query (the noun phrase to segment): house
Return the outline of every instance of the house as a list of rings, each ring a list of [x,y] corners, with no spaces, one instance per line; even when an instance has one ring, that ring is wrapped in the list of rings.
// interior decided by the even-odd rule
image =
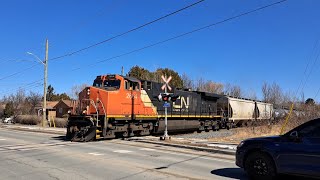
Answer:
[[[56,109],[53,107],[58,104],[59,101],[47,101],[46,104],[46,113],[47,117],[56,117]],[[35,107],[36,113],[37,111],[38,116],[42,115],[42,111],[43,107],[42,104],[43,106],[42,102],[40,103],[39,104],[39,105]]]
[[[70,110],[71,114],[75,114],[76,110],[78,106],[78,101],[74,100],[60,100],[54,107],[56,110],[56,117],[60,117],[60,118],[64,116],[65,115],[67,115],[69,110]]]

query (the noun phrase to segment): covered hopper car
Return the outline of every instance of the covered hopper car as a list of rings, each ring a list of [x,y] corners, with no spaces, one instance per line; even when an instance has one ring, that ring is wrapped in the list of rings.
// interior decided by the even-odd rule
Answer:
[[[156,134],[164,132],[164,102],[159,99],[159,95],[163,93],[161,89],[162,84],[155,82],[145,80],[141,80],[131,77],[116,75],[103,75],[96,77],[92,86],[86,88],[79,93],[80,112],[75,115],[70,115],[68,121],[66,137],[73,141],[88,141],[98,139]],[[242,100],[221,95],[210,93],[173,88],[169,93],[178,97],[172,102],[171,100],[168,110],[168,132],[191,131],[202,131],[217,130],[221,128],[230,128],[247,120],[268,119],[272,119],[272,105],[260,102],[246,100]]]

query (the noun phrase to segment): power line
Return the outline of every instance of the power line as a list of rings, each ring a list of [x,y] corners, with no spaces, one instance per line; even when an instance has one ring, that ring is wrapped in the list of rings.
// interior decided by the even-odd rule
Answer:
[[[86,67],[87,69],[87,66],[93,66],[99,63],[102,63],[110,60],[115,59],[137,52],[141,51],[145,49],[150,48],[154,46],[162,44],[172,40],[177,39],[196,32],[224,23],[241,17],[270,7],[284,2],[288,0],[281,0],[283,1],[278,1],[274,3],[269,4],[255,9],[250,11],[245,12],[235,16],[233,16],[229,18],[201,27],[185,33],[175,36],[165,40],[154,43],[138,49],[112,57],[104,60],[98,61],[95,63],[87,65]],[[36,66],[36,65],[30,67],[18,72],[2,78],[0,78],[0,80],[13,76],[22,72],[26,70],[28,70]],[[81,67],[77,68],[72,70],[73,71],[83,68]],[[199,1],[197,3],[201,2],[203,1]]]
[[[154,46],[162,44],[172,40],[177,39],[196,32],[221,24],[250,14],[267,8],[284,2],[288,0],[283,0],[281,1],[280,1],[263,6],[250,11],[245,12],[235,16],[210,24],[193,30],[167,39],[162,41],[157,42],[143,47],[138,49],[133,50],[129,52],[125,53],[103,60],[98,61],[94,63],[86,65],[85,67],[87,68],[89,66],[95,66],[96,64],[105,62],[110,60],[119,58],[123,56],[124,56],[141,51],[145,49],[150,48]],[[84,67],[80,67],[78,68],[72,69],[72,71],[78,70]]]
[[[69,56],[71,56],[77,53],[84,51],[102,44],[112,40],[130,33],[142,28],[149,25],[173,15],[178,13],[182,11],[192,7],[204,1],[205,0],[202,0],[198,1],[182,8],[180,9],[163,16],[153,20],[144,24],[129,30],[114,36],[99,42],[86,47],[82,48],[78,50],[73,51],[60,56],[49,59],[50,60],[55,60],[63,58]]]
[[[35,86],[39,86],[39,82],[44,80],[42,79],[44,78],[37,80],[26,84],[22,86],[21,86],[14,88],[4,90],[7,91],[15,91],[22,88],[22,89],[31,88]]]
[[[55,60],[63,58],[80,52],[94,47],[102,44],[117,38],[125,35],[132,32],[137,30],[154,23],[161,20],[178,13],[182,11],[192,7],[204,1],[205,0],[201,0],[194,3],[184,7],[180,9],[170,13],[161,17],[144,24],[137,27],[129,30],[107,39],[94,44],[84,48],[68,53],[51,59],[48,60]],[[36,66],[36,65],[30,67],[14,73],[4,77],[0,78],[0,81],[7,78],[14,76],[23,72],[27,70],[29,70]]]
[[[303,91],[304,88],[313,70],[319,58],[320,52],[319,50],[318,54],[317,54],[315,59],[312,65],[311,70],[310,69],[308,76],[307,74],[307,78],[302,87],[301,91]]]
[[[33,68],[38,65],[40,64],[36,64],[27,68],[23,69],[20,71],[14,73],[0,78],[0,81],[8,78],[22,73]]]
[[[309,75],[307,75],[307,73],[309,66],[312,61],[312,55],[316,53],[317,47],[319,43],[319,40],[317,40],[314,44],[313,48],[310,55],[307,59],[308,59],[308,62],[304,71],[303,76],[300,81],[298,88],[295,94],[295,96],[296,98],[299,92],[301,86],[301,91],[302,93],[305,85],[306,85],[306,81],[308,81],[308,79]],[[304,82],[304,77],[307,76],[308,76],[306,79]],[[311,67],[311,72],[313,68],[314,67]]]
[[[88,25],[90,21],[91,21],[95,18],[103,15],[107,12],[109,13],[117,10],[117,7],[121,5],[117,2],[122,2],[120,1],[115,1],[119,4],[112,3],[114,4],[109,5],[111,6],[104,7],[98,11],[92,16],[89,16],[85,19],[80,20],[79,22],[72,25],[70,31],[66,32],[64,28],[63,31],[62,35],[59,36],[58,39],[62,39],[65,41],[67,41],[74,37],[71,36],[73,35],[82,28]],[[106,11],[107,10],[109,11]]]

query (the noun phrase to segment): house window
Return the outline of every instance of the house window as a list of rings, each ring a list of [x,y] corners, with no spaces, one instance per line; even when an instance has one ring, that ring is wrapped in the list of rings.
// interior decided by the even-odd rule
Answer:
[[[63,110],[63,108],[59,108],[59,113],[62,114]]]

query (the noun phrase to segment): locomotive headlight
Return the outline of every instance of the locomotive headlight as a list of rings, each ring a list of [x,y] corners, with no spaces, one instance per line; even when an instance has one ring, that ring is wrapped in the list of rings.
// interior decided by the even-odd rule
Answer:
[[[90,95],[90,89],[88,87],[87,91],[87,95]]]

